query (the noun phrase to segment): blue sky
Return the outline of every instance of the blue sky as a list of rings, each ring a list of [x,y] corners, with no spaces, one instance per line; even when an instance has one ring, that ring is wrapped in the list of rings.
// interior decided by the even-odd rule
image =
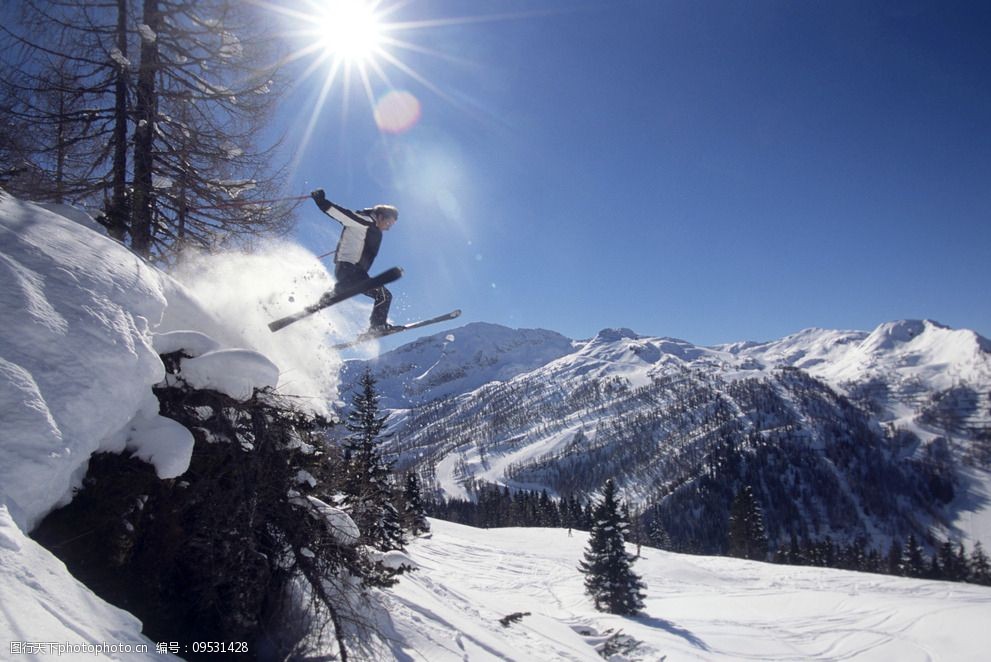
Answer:
[[[388,233],[375,268],[401,264],[407,275],[394,285],[393,320],[400,323],[459,307],[464,320],[553,329],[574,338],[588,338],[604,327],[626,326],[644,335],[674,336],[702,344],[777,338],[810,326],[867,330],[892,319],[926,317],[991,336],[991,9],[985,2],[613,0],[599,2],[480,0],[468,2],[414,0],[379,4],[392,28],[422,20],[422,27],[387,32],[416,48],[385,47],[403,66],[378,58],[387,79],[370,72],[371,100],[356,76],[348,87],[339,76],[319,103],[329,64],[302,75],[282,111],[294,157],[293,194],[322,185],[331,199],[353,209],[383,201],[399,206],[400,222]],[[382,133],[370,106],[392,90],[412,94],[421,106],[418,120],[401,133]],[[298,238],[318,255],[334,249],[339,229],[310,205],[301,209]]]

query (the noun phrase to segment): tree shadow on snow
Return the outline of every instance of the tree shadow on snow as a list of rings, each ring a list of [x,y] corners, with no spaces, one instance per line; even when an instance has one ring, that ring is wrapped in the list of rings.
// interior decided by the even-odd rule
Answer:
[[[669,633],[680,637],[693,646],[707,652],[711,650],[706,643],[692,632],[664,619],[648,616],[632,616],[631,619],[646,626],[663,630]]]

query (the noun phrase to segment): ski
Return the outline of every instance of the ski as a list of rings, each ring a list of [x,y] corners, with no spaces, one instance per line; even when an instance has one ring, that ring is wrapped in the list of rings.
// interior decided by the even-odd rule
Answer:
[[[404,325],[398,326],[390,330],[378,333],[368,332],[362,334],[354,340],[337,344],[332,346],[333,349],[338,350],[346,349],[357,345],[367,341],[426,326],[457,318],[461,314],[461,310],[457,309],[445,314]]]
[[[297,313],[276,320],[268,324],[271,331],[275,332],[318,311],[341,302],[366,291],[398,280],[403,274],[402,268],[394,267],[368,279],[339,290],[336,288],[330,292],[330,296],[325,295],[321,300]]]

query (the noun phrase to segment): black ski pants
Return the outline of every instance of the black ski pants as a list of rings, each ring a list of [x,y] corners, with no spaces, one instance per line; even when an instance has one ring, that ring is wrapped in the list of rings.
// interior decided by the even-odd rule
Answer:
[[[374,303],[370,319],[370,326],[374,328],[386,325],[392,298],[391,293],[384,285],[367,290],[361,294],[373,299]],[[337,262],[335,266],[335,276],[337,283],[335,287],[342,287],[354,284],[370,278],[368,272],[355,264],[346,262]]]

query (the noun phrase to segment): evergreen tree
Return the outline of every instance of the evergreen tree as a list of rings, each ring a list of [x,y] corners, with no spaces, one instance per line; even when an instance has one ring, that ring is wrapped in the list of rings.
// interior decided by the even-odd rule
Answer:
[[[584,508],[582,509],[581,522],[580,528],[584,530],[591,530],[594,520],[594,509],[593,505],[590,501],[586,501]]]
[[[975,544],[970,556],[969,564],[968,581],[978,584],[987,585],[991,585],[991,565],[980,541]]]
[[[673,546],[671,539],[660,518],[656,514],[647,526],[647,539],[650,545],[659,549],[671,550]]]
[[[423,500],[419,477],[414,471],[409,471],[406,476],[403,501],[404,505],[403,519],[405,527],[414,537],[430,531],[430,525],[427,519],[426,510]]]
[[[529,500],[526,492],[521,490],[515,493],[512,498],[512,502],[509,513],[508,526],[525,526],[528,520],[529,514]]]
[[[881,554],[877,550],[872,548],[869,551],[865,560],[865,564],[862,570],[866,572],[875,573],[881,573],[883,566]]]
[[[964,581],[968,573],[966,556],[962,544],[956,549],[951,541],[945,541],[940,547],[934,560],[938,560],[939,572],[938,578],[953,581]]]
[[[236,400],[218,391],[194,389],[177,378],[154,387],[161,413],[190,429],[196,443],[180,489],[158,478],[152,466],[129,455],[97,453],[90,459],[82,489],[65,509],[52,512],[33,534],[52,549],[87,586],[107,600],[124,605],[142,619],[146,635],[164,642],[181,632],[184,637],[248,642],[253,659],[304,659],[312,635],[324,651],[330,633],[337,637],[338,659],[346,660],[354,625],[367,617],[365,588],[382,585],[367,549],[356,542],[330,508],[342,468],[334,449],[323,445],[329,422],[292,409],[292,404],[265,388],[248,400]],[[177,375],[184,350],[161,356],[167,374]],[[325,613],[334,625],[330,632],[322,629]]]
[[[762,560],[766,559],[768,542],[764,527],[762,512],[751,487],[747,485],[738,492],[731,506],[728,537],[729,554],[736,557],[755,560]]]
[[[887,574],[896,575],[904,575],[904,549],[900,541],[896,539],[893,540],[886,558],[886,568]]]
[[[844,557],[842,567],[846,569],[857,570],[865,570],[867,565],[867,558],[868,554],[866,537],[859,536],[850,544],[849,544],[844,552]]]
[[[513,502],[512,494],[508,486],[504,486],[500,496],[497,500],[497,504],[494,509],[493,517],[495,522],[494,526],[508,526],[512,518]]]
[[[625,543],[627,528],[616,497],[616,488],[611,478],[605,485],[602,501],[597,504],[593,512],[593,520],[589,542],[579,568],[585,575],[586,593],[593,598],[597,609],[623,615],[636,614],[643,606],[645,584],[632,570],[633,556],[626,552]]]
[[[796,565],[807,565],[807,558],[800,547],[796,535],[792,532],[790,539],[787,558],[789,563]]]
[[[969,574],[969,563],[967,554],[964,547],[963,543],[958,543],[954,561],[955,573],[953,580],[955,581],[966,582]]]
[[[384,458],[378,446],[387,415],[379,414],[379,396],[376,390],[376,380],[367,369],[352,400],[352,407],[347,416],[346,427],[352,433],[344,443],[346,474],[344,489],[350,514],[358,526],[364,543],[383,551],[402,549],[405,545],[399,513],[394,504],[392,481],[392,466]]]
[[[576,501],[574,495],[571,495],[566,498],[562,498],[559,505],[560,511],[560,524],[562,528],[573,529],[576,525],[576,518],[575,513]]]
[[[560,514],[556,504],[550,498],[546,489],[543,489],[539,498],[538,515],[538,520],[537,525],[544,527],[559,527],[561,522]]]
[[[904,550],[901,574],[908,577],[921,578],[926,575],[926,564],[924,552],[921,545],[918,542],[914,534],[910,534]]]

